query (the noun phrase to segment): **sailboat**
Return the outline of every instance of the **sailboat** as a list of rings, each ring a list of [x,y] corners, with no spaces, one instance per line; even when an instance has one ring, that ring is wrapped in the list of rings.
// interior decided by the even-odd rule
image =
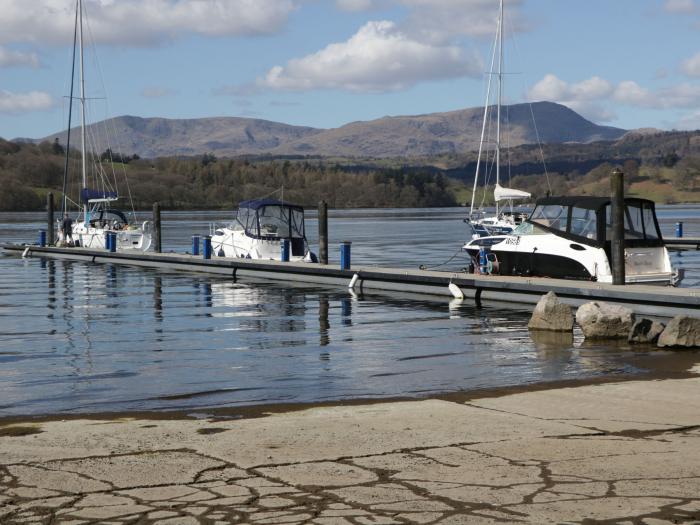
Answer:
[[[113,232],[117,250],[133,250],[146,251],[150,248],[152,240],[151,223],[147,221],[137,224],[129,220],[126,214],[112,205],[119,198],[114,170],[111,181],[105,168],[95,156],[88,151],[86,127],[86,109],[83,31],[83,0],[76,0],[76,10],[72,59],[70,104],[68,128],[68,139],[64,177],[63,200],[62,210],[68,212],[68,198],[67,186],[70,146],[70,138],[76,47],[79,51],[79,58],[81,163],[82,186],[80,191],[79,202],[74,202],[80,207],[79,218],[72,223],[70,232],[65,235],[59,222],[57,238],[61,244],[91,248],[105,248],[107,235]],[[94,177],[88,177],[88,157],[93,161]],[[89,188],[89,182],[94,186]]]
[[[501,123],[501,110],[503,87],[503,67],[504,55],[503,46],[504,2],[500,0],[498,21],[493,49],[490,72],[488,76],[486,97],[478,155],[469,215],[465,222],[469,223],[476,235],[510,233],[527,216],[513,211],[513,201],[530,198],[531,194],[521,190],[501,186],[501,146],[502,142]],[[475,199],[482,166],[487,164],[484,160],[487,137],[486,133],[490,115],[494,106],[489,104],[491,97],[491,85],[494,75],[497,80],[496,121],[496,137],[493,161],[495,169],[495,181],[494,196],[496,207],[495,215],[489,216],[475,207]],[[505,210],[501,209],[499,205],[500,201],[509,201],[509,207]],[[498,55],[497,70],[493,72],[496,59]],[[486,183],[488,176],[484,174],[483,178]]]

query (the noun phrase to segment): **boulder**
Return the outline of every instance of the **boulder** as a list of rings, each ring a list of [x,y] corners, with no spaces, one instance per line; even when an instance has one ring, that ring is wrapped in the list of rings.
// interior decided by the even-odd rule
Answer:
[[[661,333],[663,332],[665,325],[659,322],[647,318],[643,318],[636,321],[631,330],[628,337],[628,341],[631,343],[652,343],[650,344],[656,343]]]
[[[531,318],[528,324],[528,328],[532,330],[544,330],[562,332],[569,332],[573,330],[573,317],[570,305],[561,303],[555,293],[550,291],[540,299],[533,311]]]
[[[700,319],[688,316],[678,315],[671,320],[660,335],[657,345],[660,347],[683,347],[687,348],[700,347]]]
[[[595,339],[627,339],[634,324],[635,320],[635,315],[631,310],[623,306],[601,302],[588,302],[579,307],[576,313],[576,321],[580,326],[586,338]]]

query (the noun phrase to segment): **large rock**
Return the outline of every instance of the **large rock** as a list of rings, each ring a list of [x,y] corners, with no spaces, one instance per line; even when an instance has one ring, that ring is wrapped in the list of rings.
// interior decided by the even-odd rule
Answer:
[[[570,306],[565,304],[561,303],[555,293],[550,291],[540,299],[533,311],[531,318],[528,324],[528,328],[532,330],[544,330],[562,332],[573,331],[573,317]]]
[[[656,343],[661,333],[663,332],[665,325],[657,321],[646,318],[643,318],[636,321],[629,334],[628,341],[631,343],[651,344]]]
[[[687,348],[700,347],[700,319],[688,316],[678,315],[671,320],[661,334],[657,343],[659,347],[683,347]]]
[[[580,326],[586,338],[595,339],[627,339],[634,324],[635,320],[635,315],[631,310],[622,306],[601,302],[590,302],[584,304],[578,308],[576,315],[576,321]]]

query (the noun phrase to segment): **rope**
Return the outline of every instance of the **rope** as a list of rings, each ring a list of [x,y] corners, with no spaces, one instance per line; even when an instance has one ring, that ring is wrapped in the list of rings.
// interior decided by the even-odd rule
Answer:
[[[441,267],[447,264],[457,257],[462,251],[461,247],[460,249],[447,260],[444,262],[436,265],[428,266],[424,265],[420,265],[419,268],[420,270],[424,270]],[[461,270],[464,271],[464,269]]]

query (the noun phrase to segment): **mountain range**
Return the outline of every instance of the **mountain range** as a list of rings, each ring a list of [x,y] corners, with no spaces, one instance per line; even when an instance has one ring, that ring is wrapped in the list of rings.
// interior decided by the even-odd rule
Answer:
[[[466,152],[478,149],[483,119],[483,108],[470,108],[455,111],[412,116],[387,116],[375,120],[353,122],[337,128],[323,129],[285,124],[255,118],[225,117],[186,119],[146,118],[131,116],[122,116],[88,125],[88,136],[97,138],[94,148],[100,152],[109,147],[126,155],[136,154],[144,158],[213,154],[220,157],[231,157],[245,155],[301,155],[331,157],[417,157]],[[550,101],[502,106],[502,126],[505,130],[502,141],[510,146],[538,143],[588,143],[603,140],[615,140],[627,133],[624,129],[597,125],[565,106]],[[63,131],[31,142],[52,141],[58,138],[60,143],[66,144],[67,132]],[[78,127],[71,131],[73,144],[77,143]],[[104,138],[106,129],[111,137],[109,144]],[[491,136],[496,122],[490,122]]]

